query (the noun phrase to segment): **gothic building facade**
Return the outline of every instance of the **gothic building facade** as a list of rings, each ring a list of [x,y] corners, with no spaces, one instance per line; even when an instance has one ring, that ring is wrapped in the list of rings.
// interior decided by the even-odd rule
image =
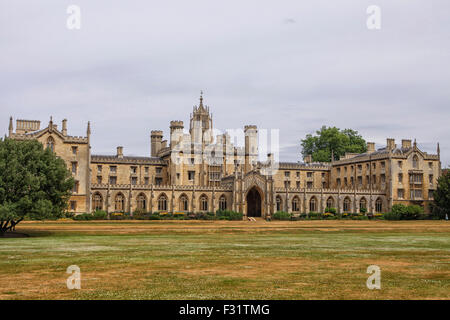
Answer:
[[[75,213],[90,212],[99,209],[109,212],[133,212],[138,209],[150,212],[213,212],[227,209],[241,212],[246,216],[268,217],[277,211],[285,211],[295,214],[324,211],[326,207],[334,207],[339,212],[359,212],[364,208],[368,213],[387,212],[396,203],[421,205],[428,211],[441,169],[439,145],[436,154],[429,154],[418,149],[416,142],[402,140],[401,146],[396,146],[394,139],[387,139],[386,147],[376,150],[374,143],[368,143],[368,151],[363,154],[346,154],[341,160],[330,163],[312,163],[308,156],[304,163],[275,162],[272,154],[265,163],[258,160],[258,128],[253,125],[244,126],[243,135],[244,146],[238,147],[228,133],[212,137],[213,122],[209,107],[204,105],[202,96],[190,117],[189,132],[184,131],[184,121],[171,121],[169,141],[165,140],[162,131],[150,131],[150,157],[125,156],[121,145],[115,155],[103,155],[91,154],[90,138],[91,130],[89,122],[85,137],[68,136],[67,121],[63,119],[61,129],[50,119],[49,125],[41,130],[39,120],[16,120],[15,132],[12,117],[9,124],[9,138],[20,140],[36,139],[65,161],[76,182],[68,210]]]

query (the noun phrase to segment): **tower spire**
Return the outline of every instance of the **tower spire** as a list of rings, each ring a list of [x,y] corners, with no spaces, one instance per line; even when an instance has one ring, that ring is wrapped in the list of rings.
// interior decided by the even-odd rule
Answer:
[[[200,98],[199,109],[202,108],[202,109],[204,108],[203,105],[203,91],[201,90],[200,94]]]
[[[437,146],[437,155],[440,156],[440,145],[438,141]]]
[[[89,137],[91,133],[90,122],[91,121],[88,121],[87,128],[87,136]]]
[[[9,136],[11,136],[13,132],[13,119],[11,115],[9,122],[9,129],[8,127],[9,131]]]

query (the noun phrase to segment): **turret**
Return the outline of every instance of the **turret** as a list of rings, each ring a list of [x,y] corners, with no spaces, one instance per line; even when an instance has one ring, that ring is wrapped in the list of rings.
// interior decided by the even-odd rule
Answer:
[[[258,131],[256,125],[247,125],[244,127],[245,141],[245,167],[246,171],[252,170],[258,159]]]
[[[155,130],[151,131],[151,155],[152,157],[156,157],[158,153],[161,149],[162,144],[163,132],[159,130]]]
[[[67,136],[67,119],[63,119],[62,122],[62,134],[65,136]]]
[[[173,147],[179,143],[183,135],[183,131],[184,127],[183,121],[171,121],[170,124],[170,148],[172,149]]]

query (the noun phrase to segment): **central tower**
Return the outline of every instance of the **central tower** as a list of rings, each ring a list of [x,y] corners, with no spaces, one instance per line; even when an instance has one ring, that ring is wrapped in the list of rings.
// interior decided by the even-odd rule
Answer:
[[[208,144],[212,143],[212,127],[213,129],[212,121],[212,117],[209,111],[209,107],[203,105],[203,92],[201,92],[199,106],[194,106],[193,111],[190,118],[190,130],[189,130],[193,143],[204,144]]]

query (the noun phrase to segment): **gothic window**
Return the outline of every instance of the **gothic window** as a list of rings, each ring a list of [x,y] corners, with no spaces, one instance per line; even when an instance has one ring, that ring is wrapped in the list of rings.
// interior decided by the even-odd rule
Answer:
[[[124,210],[125,205],[124,204],[124,198],[123,194],[120,193],[116,195],[115,200],[115,211],[119,212],[123,212]]]
[[[180,196],[179,204],[181,212],[182,211],[186,211],[190,210],[188,208],[188,200],[187,196],[183,194],[183,195]]]
[[[146,210],[146,196],[143,194],[139,194],[137,198],[137,209],[144,210]]]
[[[299,199],[297,196],[295,196],[292,201],[292,211],[297,212],[300,210]]]
[[[310,208],[310,212],[316,212],[317,210],[317,201],[315,197],[312,197],[310,200],[310,204],[309,202],[310,206],[309,206]]]
[[[202,195],[200,198],[200,210],[203,211],[208,211],[208,200],[206,196],[207,195]]]
[[[350,212],[351,208],[351,202],[349,198],[347,196],[344,200],[343,207],[343,211],[347,213]]]
[[[53,137],[50,136],[47,140],[47,144],[46,147],[52,151],[53,153],[54,151],[54,145],[55,143]]]
[[[375,206],[375,210],[377,213],[381,213],[383,209],[383,206],[382,201],[379,197],[376,201]]]
[[[102,207],[103,201],[101,194],[97,193],[96,192],[93,196],[93,209],[96,210],[102,210],[103,206]]]
[[[327,200],[326,204],[328,208],[333,208],[334,206],[334,201],[332,197],[329,197]]]
[[[281,211],[283,210],[282,201],[281,197],[279,196],[277,196],[276,199],[276,209],[277,211]]]
[[[360,212],[367,209],[367,202],[365,198],[362,198],[360,201]]]
[[[162,194],[158,199],[158,210],[161,211],[166,211],[167,209],[167,198],[165,194]]]
[[[226,210],[227,208],[227,204],[226,197],[223,195],[222,195],[219,200],[219,209],[222,210]]]

